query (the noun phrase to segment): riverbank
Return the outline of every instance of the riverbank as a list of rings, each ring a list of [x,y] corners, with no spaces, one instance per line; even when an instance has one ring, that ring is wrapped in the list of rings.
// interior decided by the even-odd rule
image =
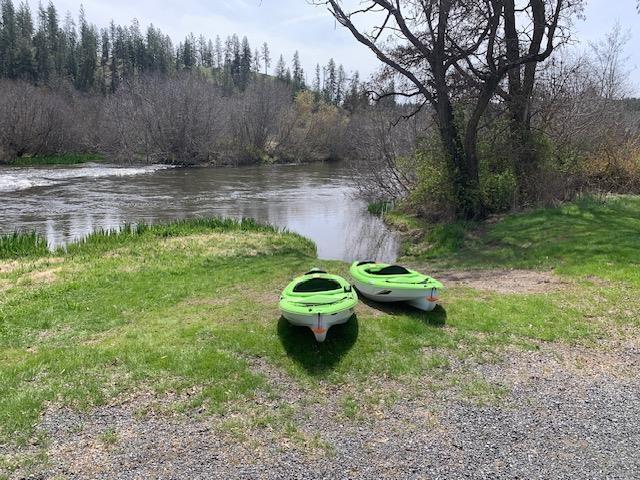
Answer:
[[[442,306],[430,313],[360,301],[356,317],[344,326],[332,327],[325,344],[316,344],[310,331],[293,327],[278,317],[277,300],[288,279],[314,265],[347,276],[348,263],[317,260],[313,244],[301,237],[250,222],[215,221],[185,222],[110,235],[96,235],[64,252],[18,256],[0,261],[0,429],[0,475],[20,477],[33,473],[89,478],[188,476],[192,478],[295,475],[373,478],[395,478],[413,475],[444,476],[549,477],[561,471],[576,478],[594,478],[604,471],[624,476],[640,469],[635,441],[640,417],[638,370],[640,303],[637,298],[640,232],[638,199],[625,197],[599,203],[576,204],[507,218],[485,228],[477,242],[446,254],[437,267],[447,286]],[[435,259],[427,252],[409,262],[431,272]]]
[[[104,156],[97,154],[79,154],[67,153],[69,154],[50,155],[34,156],[20,157],[12,160],[5,164],[8,166],[18,166],[22,167],[31,166],[60,165],[74,165],[91,162],[100,162],[105,160]]]

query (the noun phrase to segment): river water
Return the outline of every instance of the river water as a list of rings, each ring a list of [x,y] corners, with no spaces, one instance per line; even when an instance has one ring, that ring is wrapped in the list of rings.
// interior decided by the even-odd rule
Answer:
[[[46,237],[50,247],[60,246],[86,235],[96,229],[115,229],[125,223],[156,222],[199,216],[249,217],[302,234],[316,242],[319,258],[350,261],[356,259],[395,260],[399,240],[397,234],[389,230],[379,218],[368,213],[364,201],[355,197],[347,167],[340,164],[285,165],[231,168],[173,168],[161,165],[143,166],[119,166],[89,163],[77,166],[33,167],[0,167],[0,233],[34,229]]]

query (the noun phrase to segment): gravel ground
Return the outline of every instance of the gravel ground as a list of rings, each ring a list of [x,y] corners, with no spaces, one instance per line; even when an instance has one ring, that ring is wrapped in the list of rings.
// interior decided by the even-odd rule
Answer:
[[[281,396],[250,399],[255,407],[276,410],[298,405],[294,419],[302,434],[292,438],[268,426],[250,427],[239,437],[222,425],[226,419],[218,416],[168,413],[165,408],[176,399],[158,399],[142,394],[117,404],[104,406],[87,413],[51,408],[45,414],[39,428],[50,437],[48,470],[36,473],[16,472],[16,478],[119,479],[299,478],[312,479],[382,478],[433,479],[447,478],[600,479],[640,479],[640,347],[633,341],[603,349],[593,350],[549,344],[534,352],[508,352],[500,364],[454,364],[447,376],[465,375],[503,386],[506,393],[499,401],[482,405],[465,397],[454,387],[439,389],[407,387],[390,383],[381,386],[395,393],[397,400],[389,404],[369,405],[357,419],[346,419],[338,403],[347,386],[321,386],[324,399],[318,403],[305,401],[305,392],[283,374],[256,359],[255,368],[271,377]]]

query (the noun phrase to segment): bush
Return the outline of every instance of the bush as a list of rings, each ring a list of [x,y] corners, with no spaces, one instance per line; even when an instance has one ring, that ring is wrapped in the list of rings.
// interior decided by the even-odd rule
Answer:
[[[413,156],[415,160],[416,170],[415,174],[416,178],[415,186],[409,196],[409,203],[417,212],[421,216],[434,221],[444,220],[453,218],[455,211],[455,200],[451,167],[439,148],[437,140],[425,139],[422,143],[420,149],[415,152]]]
[[[509,169],[499,173],[487,173],[481,176],[481,188],[483,204],[489,213],[498,213],[508,211],[514,208],[515,204],[517,184],[516,176]]]

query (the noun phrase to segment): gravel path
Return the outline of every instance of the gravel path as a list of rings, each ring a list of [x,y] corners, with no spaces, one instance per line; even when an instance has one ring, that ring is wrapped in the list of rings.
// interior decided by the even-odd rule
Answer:
[[[357,420],[346,419],[338,406],[344,387],[326,386],[326,402],[299,407],[295,417],[304,439],[282,437],[270,427],[250,427],[248,436],[240,438],[221,427],[221,418],[193,413],[186,415],[162,412],[153,396],[142,395],[120,404],[101,407],[85,414],[66,410],[49,410],[39,426],[52,440],[48,447],[49,469],[26,478],[115,479],[303,478],[308,479],[386,478],[429,479],[459,478],[594,479],[640,479],[640,350],[634,342],[598,351],[546,344],[537,352],[511,352],[502,363],[482,365],[453,365],[451,375],[459,371],[505,387],[508,393],[498,402],[482,405],[463,399],[455,389],[405,389],[399,385],[387,385],[399,397],[392,405],[368,410]],[[274,384],[282,386],[280,399],[256,398],[252,402],[276,410],[290,404],[303,404],[304,392],[281,373],[271,370]],[[269,367],[257,361],[256,368],[269,375]],[[24,478],[27,472],[19,472],[15,478]],[[164,399],[165,407],[174,400]]]

